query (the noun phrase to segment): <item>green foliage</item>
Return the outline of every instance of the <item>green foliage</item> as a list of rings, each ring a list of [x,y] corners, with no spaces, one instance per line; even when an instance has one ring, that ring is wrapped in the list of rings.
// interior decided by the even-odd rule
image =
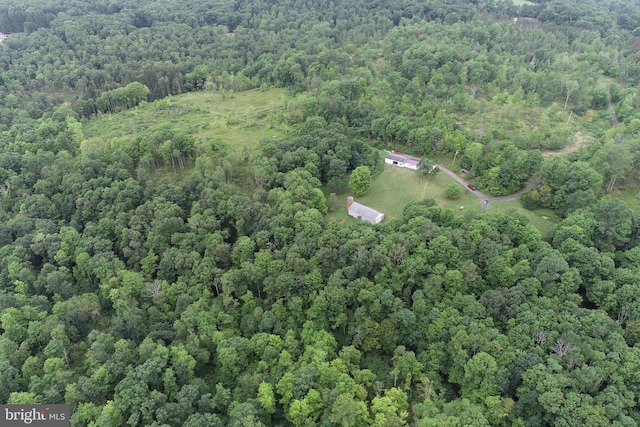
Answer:
[[[527,196],[526,202],[528,206],[537,207],[554,207],[561,215],[565,216],[579,209],[592,206],[595,201],[596,193],[602,185],[603,179],[601,175],[587,163],[580,161],[571,163],[564,157],[555,157],[542,165],[541,171],[542,185]]]
[[[366,166],[360,166],[352,171],[349,181],[349,186],[352,192],[357,196],[365,194],[370,188],[372,183],[372,179],[370,169]]]
[[[462,193],[462,190],[459,184],[450,184],[450,185],[446,187],[444,195],[449,199],[455,200],[455,199],[459,198]]]
[[[616,199],[604,199],[594,206],[593,211],[596,222],[596,237],[602,244],[604,250],[613,246],[616,250],[625,247],[630,240],[633,230],[633,213],[622,200]]]
[[[96,106],[99,111],[113,113],[136,106],[142,101],[146,101],[150,91],[148,87],[138,82],[133,82],[122,88],[118,88],[110,91],[103,92],[96,100]]]
[[[431,175],[439,171],[439,169],[435,164],[435,163],[430,160],[422,157],[418,165],[418,169],[417,169],[420,174],[420,175],[425,176]]]
[[[343,425],[348,426],[637,425],[640,363],[639,229],[632,206],[612,197],[597,199],[636,178],[639,63],[636,51],[627,48],[639,21],[636,4],[547,2],[520,7],[493,2],[332,2],[191,2],[88,2],[8,0],[0,7],[0,29],[13,33],[0,46],[0,398],[7,403],[70,403],[72,425],[147,426]],[[380,152],[393,146],[447,164],[456,161],[493,195],[509,195],[529,186],[524,204],[548,210],[524,215],[517,200],[479,205],[476,198],[444,173],[422,176],[408,169],[384,168]],[[348,174],[358,182],[354,194],[376,182],[361,200],[387,213],[389,220],[376,227],[326,214],[339,195]],[[545,242],[532,224],[559,222],[550,209],[566,217]],[[455,202],[442,196],[447,186],[464,191]]]

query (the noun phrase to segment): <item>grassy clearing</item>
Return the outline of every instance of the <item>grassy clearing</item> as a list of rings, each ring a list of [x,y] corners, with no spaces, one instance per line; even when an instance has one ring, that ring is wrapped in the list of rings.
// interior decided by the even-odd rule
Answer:
[[[198,92],[185,94],[156,101],[117,114],[101,115],[84,124],[83,131],[87,139],[83,146],[90,147],[106,144],[110,146],[120,143],[126,143],[144,134],[148,134],[169,123],[176,129],[192,135],[198,140],[212,140],[219,138],[229,151],[238,153],[253,152],[264,138],[280,138],[290,129],[278,119],[278,113],[286,98],[284,90],[278,88],[266,91],[254,90],[236,93]]]
[[[588,147],[595,139],[592,135],[587,135],[581,132],[576,132],[573,138],[573,141],[570,142],[561,149],[556,151],[546,150],[542,150],[542,154],[545,159],[549,159],[558,155],[575,153],[579,151],[580,149]]]
[[[414,171],[395,167],[385,166],[384,170],[374,181],[370,190],[366,195],[356,198],[357,201],[385,213],[385,218],[402,218],[403,209],[411,201],[433,198],[441,206],[452,208],[458,214],[471,211],[482,213],[479,199],[465,188],[462,194],[457,200],[449,200],[443,195],[447,185],[457,182],[445,174],[441,173],[428,177],[423,177]],[[346,212],[346,198],[349,194],[347,190],[338,194],[339,207],[333,212],[329,213],[330,218],[339,221],[356,220],[349,217]],[[459,210],[460,206],[465,206],[465,210]]]
[[[281,89],[273,89],[268,91],[253,90],[224,96],[217,93],[200,93],[190,98],[177,99],[176,104],[185,108],[189,106],[210,111],[213,119],[206,128],[200,129],[193,133],[195,137],[207,138],[220,137],[224,143],[235,151],[240,152],[247,150],[253,153],[262,139],[279,138],[289,131],[289,127],[282,124],[276,115],[286,99],[285,91]]]
[[[622,190],[617,190],[612,194],[616,197],[624,201],[630,209],[637,213],[640,211],[640,184],[632,184],[627,186]]]
[[[485,211],[480,203],[480,199],[464,188],[461,196],[455,200],[448,199],[443,195],[447,185],[457,182],[444,173],[438,173],[434,176],[422,177],[414,171],[407,169],[385,166],[384,170],[375,180],[370,190],[366,195],[356,198],[357,201],[385,213],[385,219],[396,218],[401,218],[404,207],[411,201],[432,198],[441,206],[451,208],[457,216],[469,213],[482,215]],[[544,239],[550,237],[560,219],[554,212],[548,210],[530,211],[523,208],[519,200],[507,202],[496,202],[490,203],[486,210],[487,213],[502,213],[508,215],[518,212],[525,214],[533,225],[540,230]],[[349,217],[346,211],[346,198],[349,194],[347,190],[338,194],[338,208],[328,214],[331,220],[342,222],[355,222],[360,220]],[[462,211],[459,206],[465,206]]]
[[[553,155],[573,152],[589,145],[595,137],[586,125],[598,120],[593,113],[589,112],[583,116],[572,113],[569,108],[565,110],[563,105],[553,103],[547,106],[530,105],[520,100],[518,96],[499,93],[492,96],[488,95],[483,99],[474,101],[475,108],[464,113],[460,112],[456,116],[458,125],[475,138],[479,140],[488,140],[496,142],[511,142],[521,149],[540,149],[548,158]]]
[[[458,124],[479,139],[489,135],[492,139],[504,140],[517,138],[525,132],[530,132],[538,128],[541,123],[557,125],[567,120],[568,114],[557,117],[545,114],[544,108],[528,106],[522,102],[514,100],[508,100],[507,94],[500,94],[501,98],[496,97],[482,101],[486,104],[480,105],[472,114],[458,114]]]
[[[528,5],[535,5],[536,3],[526,0],[512,0],[513,4],[517,6]]]

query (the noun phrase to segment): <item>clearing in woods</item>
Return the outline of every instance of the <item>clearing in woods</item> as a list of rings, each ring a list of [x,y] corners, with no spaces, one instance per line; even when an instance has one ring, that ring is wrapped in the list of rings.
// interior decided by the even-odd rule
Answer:
[[[233,93],[207,92],[193,92],[145,103],[135,108],[115,114],[100,114],[83,125],[83,132],[87,139],[82,145],[82,151],[107,144],[111,148],[129,144],[133,140],[143,135],[148,135],[168,124],[175,130],[195,136],[198,145],[219,140],[230,151],[235,153],[254,152],[261,140],[268,138],[280,138],[290,129],[281,118],[281,107],[286,99],[285,91],[281,89],[272,89],[267,91],[255,90]]]
[[[457,200],[449,200],[443,195],[447,186],[455,181],[446,174],[439,172],[432,176],[424,177],[413,170],[389,166],[385,166],[383,171],[374,181],[369,191],[365,195],[355,198],[359,202],[385,213],[385,218],[402,218],[404,207],[411,202],[428,198],[433,198],[439,206],[447,207],[453,209],[456,214],[471,211],[481,214],[482,210],[478,198],[469,191],[465,189]],[[337,195],[339,204],[337,209],[329,216],[340,221],[349,218],[346,212],[346,198],[349,194],[349,189]],[[464,211],[459,210],[460,206],[465,206]]]
[[[368,193],[355,199],[359,202],[384,213],[386,221],[392,218],[402,218],[404,207],[412,201],[433,198],[439,206],[451,208],[455,215],[473,214],[482,215],[484,210],[478,197],[465,188],[459,198],[455,200],[448,199],[443,195],[447,186],[456,182],[453,178],[441,171],[427,177],[423,177],[415,171],[397,167],[385,166],[383,171],[374,181]],[[538,212],[530,211],[524,208],[519,200],[505,202],[491,202],[486,209],[486,213],[500,213],[511,215],[516,212],[522,213],[527,216],[532,224],[539,229],[543,237],[550,237],[560,219],[551,211]],[[359,220],[349,217],[346,208],[346,198],[350,195],[348,190],[337,194],[337,205],[335,210],[328,214],[329,219],[341,222],[353,221],[354,223]],[[547,216],[547,220],[543,219],[542,215]],[[460,206],[465,206],[461,211]]]
[[[586,135],[581,132],[576,132],[576,133],[572,142],[561,149],[556,151],[543,151],[542,154],[545,159],[549,159],[558,155],[563,154],[568,154],[573,153],[578,151],[582,148],[586,147],[595,139],[590,135]]]

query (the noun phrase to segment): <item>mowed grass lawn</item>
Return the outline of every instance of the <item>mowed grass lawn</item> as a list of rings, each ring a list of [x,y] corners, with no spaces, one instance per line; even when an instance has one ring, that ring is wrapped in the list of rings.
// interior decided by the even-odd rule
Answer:
[[[426,177],[420,176],[416,171],[395,167],[385,166],[383,171],[374,181],[368,193],[354,200],[385,213],[385,220],[402,217],[404,207],[412,201],[432,198],[441,206],[451,208],[456,216],[471,212],[480,215],[485,213],[479,198],[471,193],[468,189],[464,188],[460,197],[455,200],[447,199],[444,195],[446,187],[451,184],[461,185],[456,181],[442,172]],[[491,202],[486,209],[486,213],[502,213],[508,215],[518,212],[525,214],[533,225],[539,229],[543,238],[550,237],[561,219],[550,210],[530,211],[524,208],[519,200],[505,202]],[[361,221],[348,216],[346,208],[346,198],[350,195],[348,191],[338,194],[338,206],[336,210],[329,213],[329,219],[344,222],[354,222]],[[461,211],[460,206],[465,206]]]
[[[416,171],[390,166],[385,166],[383,172],[376,178],[367,194],[354,199],[359,202],[385,213],[385,219],[402,217],[404,207],[412,201],[433,198],[439,205],[451,208],[458,214],[470,211],[482,213],[480,200],[465,188],[458,200],[450,200],[443,196],[447,185],[457,182],[442,172],[432,176],[422,177]],[[356,219],[349,217],[346,211],[346,198],[350,195],[348,191],[338,194],[339,207],[334,211],[329,213],[331,219],[341,221],[356,221]],[[464,210],[459,210],[460,206],[465,206]]]
[[[102,114],[83,124],[83,132],[87,140],[83,145],[88,148],[103,145],[113,147],[128,143],[141,135],[148,135],[168,124],[174,129],[192,135],[200,142],[219,139],[230,152],[242,153],[255,151],[262,140],[282,137],[289,129],[278,117],[280,109],[286,98],[284,89],[272,89],[267,91],[255,90],[224,94],[217,92],[194,92],[166,98],[115,114]]]

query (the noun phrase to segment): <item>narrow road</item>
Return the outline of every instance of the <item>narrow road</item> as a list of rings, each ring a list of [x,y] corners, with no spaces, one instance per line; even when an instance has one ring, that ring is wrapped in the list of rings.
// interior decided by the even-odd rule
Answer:
[[[473,190],[468,187],[469,183],[452,171],[441,164],[435,164],[439,169],[451,177],[480,199],[482,204],[486,207],[491,202],[504,202],[516,200],[525,192],[533,190],[537,183],[537,178],[533,177],[530,179],[525,188],[516,193],[507,196],[497,197],[487,195],[477,190]],[[422,159],[412,156],[407,156],[408,158],[418,162]]]
[[[512,194],[508,196],[500,197],[496,197],[485,194],[477,190],[472,190],[468,187],[468,183],[458,175],[442,165],[438,164],[438,168],[454,179],[479,198],[491,202],[501,202],[512,201],[517,199],[524,193],[528,191],[532,188],[532,182],[529,183],[526,188],[523,189],[516,193]]]

